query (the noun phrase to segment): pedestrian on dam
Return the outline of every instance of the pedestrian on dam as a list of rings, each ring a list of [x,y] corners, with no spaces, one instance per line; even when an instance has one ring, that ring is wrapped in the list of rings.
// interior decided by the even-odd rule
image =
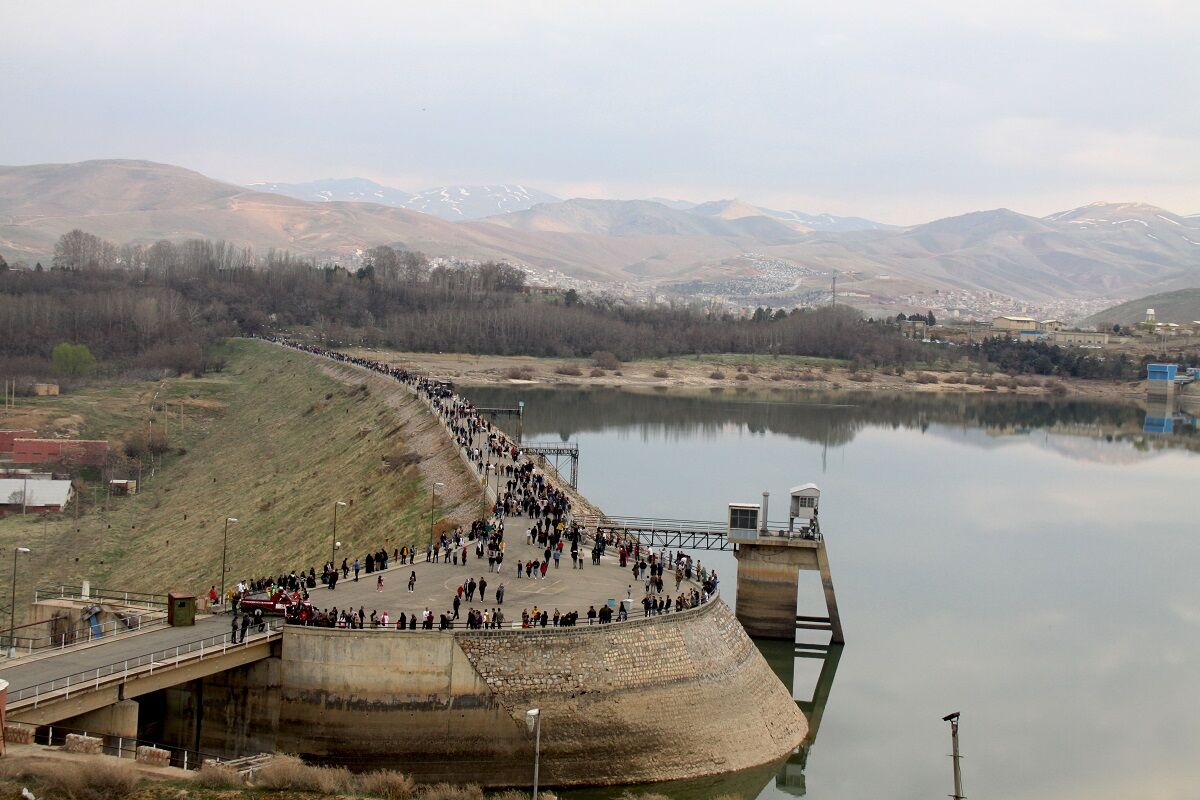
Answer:
[[[359,582],[359,575],[361,568],[361,563],[357,557],[353,565],[354,578],[354,582]]]
[[[384,582],[382,574],[377,577],[377,592],[382,592],[383,588]]]
[[[477,586],[480,599],[482,602],[484,599],[487,586],[487,582],[483,576],[481,576],[478,582]]]
[[[595,621],[597,614],[595,607],[591,605],[587,613],[588,621],[588,625],[592,625]]]
[[[239,622],[237,613],[234,611],[231,621],[231,639],[232,643],[236,644],[238,640],[238,624]]]
[[[460,596],[456,594],[452,600],[452,606],[453,610],[452,615],[452,619],[456,620],[459,619],[459,611],[461,603]]]
[[[496,589],[496,601],[498,605],[502,605],[504,597],[505,592],[505,588],[502,582]]]
[[[241,619],[240,628],[240,642],[245,642],[246,634],[251,622],[250,614],[243,614]]]
[[[411,571],[408,583],[408,590],[411,594],[413,592],[415,587],[417,578],[415,571]]]

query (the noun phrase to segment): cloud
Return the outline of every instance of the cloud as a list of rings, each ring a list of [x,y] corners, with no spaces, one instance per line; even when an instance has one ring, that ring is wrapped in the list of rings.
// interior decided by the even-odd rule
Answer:
[[[1105,196],[1158,203],[1185,212],[1197,175],[1195,144],[1200,137],[1200,59],[1194,46],[1200,3],[1148,2],[1132,13],[1127,4],[919,0],[914,4],[562,3],[456,4],[191,3],[8,4],[0,21],[10,35],[0,59],[0,83],[20,122],[7,128],[0,161],[13,164],[126,155],[179,163],[231,181],[294,180],[353,174],[402,180],[405,189],[449,183],[521,182],[566,195],[573,186],[631,195],[735,196],[775,206],[873,215],[901,223],[999,205],[1040,213]]]

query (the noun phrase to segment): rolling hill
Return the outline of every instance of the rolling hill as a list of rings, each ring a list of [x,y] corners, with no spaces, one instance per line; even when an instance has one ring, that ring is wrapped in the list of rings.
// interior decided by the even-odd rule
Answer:
[[[1170,292],[1155,294],[1129,301],[1097,313],[1085,320],[1083,324],[1108,327],[1114,324],[1133,325],[1146,319],[1146,309],[1154,309],[1159,321],[1183,324],[1200,320],[1200,288],[1189,288]]]
[[[292,185],[287,191],[320,195],[319,201],[282,195],[283,184],[265,192],[220,182],[183,168],[143,161],[93,161],[0,168],[0,251],[9,261],[46,259],[59,235],[77,227],[119,243],[194,238],[222,239],[260,251],[277,248],[322,258],[353,258],[359,250],[387,243],[439,255],[470,259],[500,258],[597,282],[634,283],[718,281],[735,275],[753,280],[765,263],[808,276],[838,273],[868,296],[946,288],[995,292],[1030,301],[1073,298],[1132,297],[1200,285],[1200,220],[1140,204],[1095,204],[1039,218],[1004,209],[974,212],[905,228],[869,227],[829,230],[829,225],[854,227],[853,218],[833,218],[824,228],[805,220],[799,212],[773,212],[732,199],[691,205],[672,202],[578,199],[544,203],[482,219],[452,222],[398,205],[416,202],[365,181]],[[382,192],[386,203],[349,200]],[[520,202],[536,198],[528,191]]]

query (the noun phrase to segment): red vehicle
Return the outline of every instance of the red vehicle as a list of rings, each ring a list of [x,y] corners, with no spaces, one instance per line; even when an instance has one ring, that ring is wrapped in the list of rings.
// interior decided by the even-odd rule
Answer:
[[[308,605],[308,601],[300,601],[298,593],[294,596],[282,589],[277,589],[274,594],[269,595],[265,592],[248,593],[242,597],[239,603],[239,608],[246,613],[252,613],[256,610],[261,610],[263,615],[284,615],[290,605]]]

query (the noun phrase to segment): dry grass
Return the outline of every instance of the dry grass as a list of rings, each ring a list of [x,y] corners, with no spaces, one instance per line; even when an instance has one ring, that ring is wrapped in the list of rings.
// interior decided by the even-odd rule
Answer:
[[[708,374],[708,378],[715,380],[722,380],[726,377],[724,372],[720,370],[714,370]]]
[[[398,414],[415,413],[416,399],[390,400],[380,391],[360,390],[361,376],[355,375],[349,388],[325,373],[323,362],[263,343],[236,341],[229,346],[226,372],[206,378],[166,381],[159,398],[209,397],[221,408],[205,412],[187,411],[184,431],[185,457],[168,459],[152,479],[147,471],[142,492],[131,498],[115,498],[109,513],[87,512],[77,521],[70,515],[41,521],[16,515],[0,520],[0,546],[30,545],[42,556],[40,580],[71,583],[83,578],[129,590],[160,592],[169,589],[207,590],[221,570],[223,517],[239,518],[228,540],[229,575],[238,578],[318,565],[327,557],[333,498],[342,498],[351,504],[339,514],[338,526],[344,554],[351,559],[384,544],[394,547],[428,537],[429,503],[424,461],[416,467],[415,429],[400,426]],[[135,406],[144,414],[159,383],[79,394],[66,399],[73,404],[89,398],[98,408],[97,417],[121,430],[122,420],[114,406]],[[452,517],[455,509],[449,502],[439,513]],[[322,408],[306,416],[303,411],[316,403]],[[0,594],[8,582],[0,576]]]
[[[194,775],[193,780],[200,787],[212,789],[236,788],[244,785],[244,778],[234,770],[224,768],[216,764],[206,762]]]
[[[409,777],[399,772],[388,770],[377,770],[357,775],[358,790],[363,794],[387,800],[408,800],[416,795],[416,783]]]
[[[277,791],[304,791],[324,794],[353,793],[356,789],[355,776],[344,768],[310,766],[293,756],[277,755],[254,775],[254,783],[257,787]]]
[[[116,759],[102,758],[70,763],[54,761],[40,761],[9,763],[3,764],[3,777],[34,783],[37,788],[35,795],[56,800],[123,800],[133,794],[141,780],[141,776],[133,763]]]
[[[476,784],[456,785],[444,783],[421,786],[417,796],[418,800],[484,800],[483,790]]]
[[[872,373],[859,371],[861,372],[855,372],[849,375],[849,380],[855,382],[866,383],[874,381]]]
[[[926,372],[919,372],[914,377],[915,382],[919,384],[937,384],[939,381],[936,375]]]
[[[590,370],[589,377],[594,378],[602,377],[606,375],[606,373],[604,370],[597,367]]]
[[[736,380],[741,381],[748,381],[750,377],[747,373],[739,372],[735,377]]]
[[[555,368],[554,371],[557,374],[567,376],[582,376],[582,370],[577,366],[573,364],[564,364]]]
[[[661,379],[669,377],[669,373],[666,369],[658,368],[652,373],[653,377]]]
[[[510,367],[504,370],[503,376],[510,380],[532,380],[534,376],[533,370],[529,367],[525,366],[519,367]]]

